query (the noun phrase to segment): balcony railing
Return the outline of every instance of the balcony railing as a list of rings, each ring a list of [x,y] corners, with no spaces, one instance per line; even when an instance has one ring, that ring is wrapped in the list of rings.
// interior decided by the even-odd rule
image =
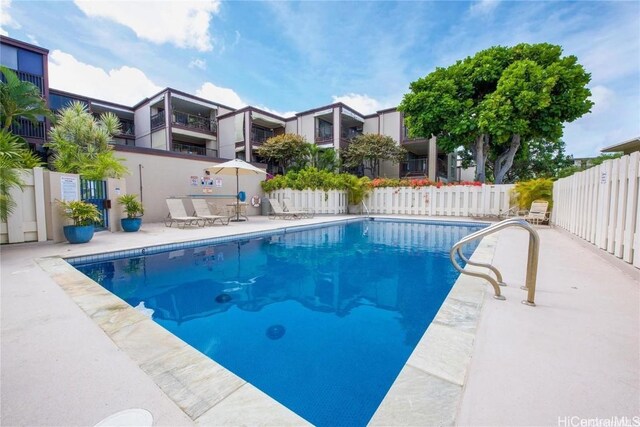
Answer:
[[[407,160],[400,162],[400,174],[403,176],[426,176],[428,171],[428,163],[426,158],[422,158],[416,159]]]
[[[331,134],[324,134],[322,135],[317,135],[315,138],[315,143],[318,145],[329,144],[333,144],[333,135]]]
[[[134,121],[130,120],[120,119],[121,129],[120,135],[126,135],[135,136],[135,128]]]
[[[163,127],[165,124],[165,116],[164,111],[158,113],[151,116],[151,130],[152,130]]]
[[[268,139],[274,136],[274,135],[273,131],[257,128],[252,128],[251,135],[251,143],[257,145],[263,144]]]
[[[172,151],[181,153],[201,156],[212,157],[218,157],[218,150],[214,149],[210,149],[203,146],[194,145],[174,142],[172,145]]]
[[[174,110],[172,117],[172,123],[181,126],[188,128],[193,129],[207,133],[211,133],[215,134],[217,131],[217,125],[216,121],[209,118],[190,114]]]
[[[23,71],[19,71],[14,69],[11,69],[17,76],[21,81],[29,82],[33,84],[38,87],[41,95],[44,95],[44,81],[43,76],[31,74]],[[0,80],[5,83],[4,75],[0,74]]]
[[[40,138],[44,139],[45,135],[45,125],[43,121],[40,121],[34,124],[34,123],[24,118],[19,117],[19,118],[13,120],[11,127],[11,132],[17,135],[27,138]]]

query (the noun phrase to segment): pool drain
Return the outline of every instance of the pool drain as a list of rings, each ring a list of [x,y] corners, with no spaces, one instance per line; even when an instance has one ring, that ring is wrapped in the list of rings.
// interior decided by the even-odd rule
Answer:
[[[229,302],[232,298],[229,294],[224,293],[219,295],[215,298],[216,302],[221,303],[225,303]]]
[[[276,340],[281,338],[286,332],[286,330],[284,326],[280,325],[273,325],[269,327],[268,327],[266,331],[266,334],[269,339]]]

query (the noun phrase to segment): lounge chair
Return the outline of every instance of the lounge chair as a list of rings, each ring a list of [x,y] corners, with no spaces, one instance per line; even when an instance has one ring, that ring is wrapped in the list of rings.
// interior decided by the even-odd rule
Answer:
[[[286,198],[282,201],[283,203],[285,212],[295,213],[300,215],[300,217],[307,218],[313,218],[315,212],[311,209],[301,208],[299,209],[294,207],[291,200]]]
[[[205,224],[213,225],[217,221],[219,221],[221,225],[228,225],[230,220],[229,216],[217,215],[212,214],[210,210],[209,206],[206,200],[202,199],[195,198],[191,199],[194,209],[194,216],[195,216],[204,220]]]
[[[175,222],[179,227],[181,223],[183,228],[188,225],[190,226],[193,225],[204,226],[205,221],[203,219],[193,216],[188,216],[185,209],[184,205],[181,199],[165,199],[169,210],[169,214],[164,222],[166,227],[171,227]]]
[[[278,201],[278,200],[269,198],[269,201],[271,205],[271,211],[269,215],[269,219],[278,219],[276,218],[285,219],[300,219],[302,214],[298,212],[289,212],[284,210]]]
[[[548,205],[548,201],[533,201],[531,207],[528,212],[524,215],[524,219],[533,224],[539,224],[548,220],[548,211],[547,213]]]

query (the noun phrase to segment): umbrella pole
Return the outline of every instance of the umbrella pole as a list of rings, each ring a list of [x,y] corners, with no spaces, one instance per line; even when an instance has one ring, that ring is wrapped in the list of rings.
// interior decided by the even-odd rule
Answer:
[[[236,194],[236,204],[237,202],[236,210],[236,217],[237,215],[236,221],[238,222],[240,221],[239,214],[239,180],[238,173],[239,169],[237,167],[236,170],[236,185],[237,189]]]

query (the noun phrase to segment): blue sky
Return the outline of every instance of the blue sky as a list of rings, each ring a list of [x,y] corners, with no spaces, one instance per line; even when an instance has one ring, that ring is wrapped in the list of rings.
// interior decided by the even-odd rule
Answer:
[[[364,114],[397,105],[413,80],[490,46],[545,42],[560,44],[567,55],[575,55],[593,77],[590,84],[596,104],[591,113],[565,127],[567,151],[577,157],[597,155],[600,148],[640,136],[640,2],[504,2],[489,0],[473,2],[373,2],[141,1],[1,1],[1,33],[49,49],[50,87],[131,105],[168,86],[234,107],[252,105],[288,116],[295,113],[341,100]]]

